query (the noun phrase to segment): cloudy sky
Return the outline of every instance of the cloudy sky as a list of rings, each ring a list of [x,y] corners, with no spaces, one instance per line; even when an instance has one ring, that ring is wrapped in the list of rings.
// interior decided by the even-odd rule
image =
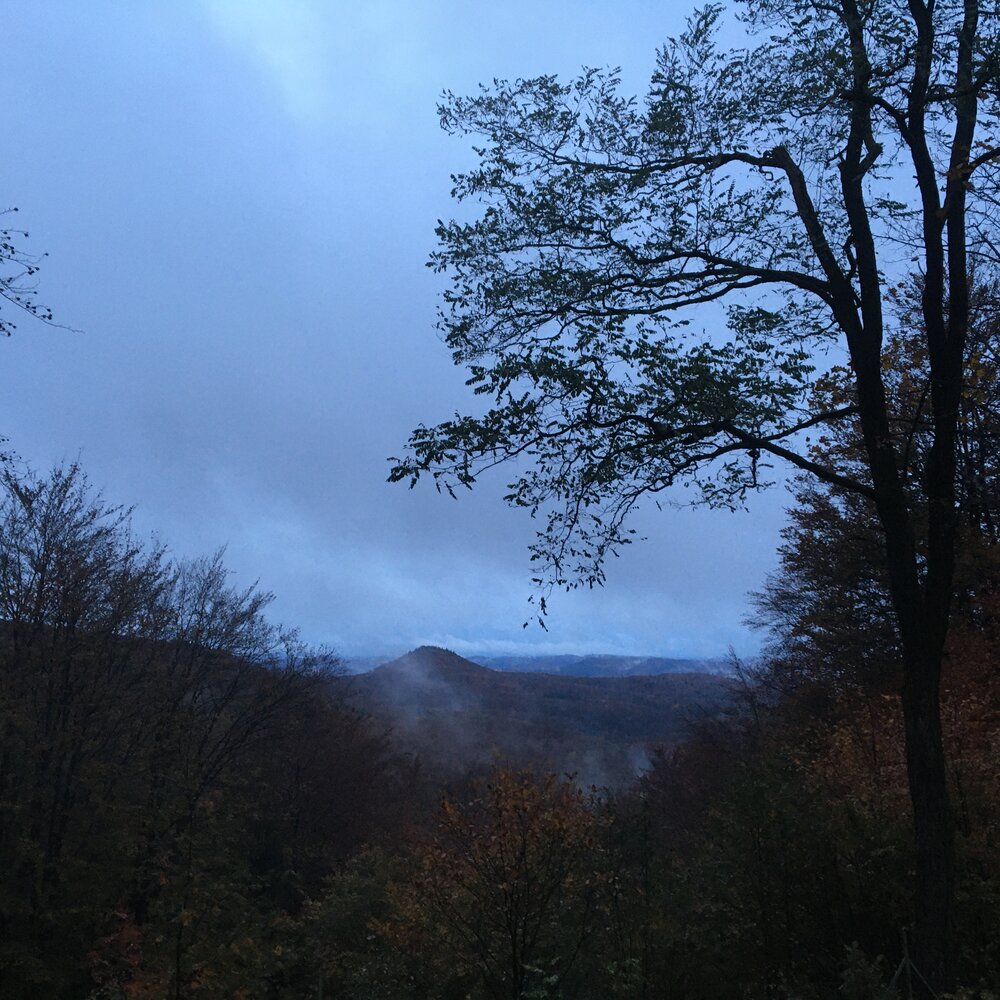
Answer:
[[[0,435],[37,470],[77,457],[108,499],[135,505],[138,529],[159,535],[179,555],[198,555],[225,544],[235,580],[275,591],[274,617],[349,655],[400,651],[425,641],[471,651],[592,651],[704,656],[753,651],[759,640],[741,625],[747,595],[772,567],[786,496],[780,489],[756,501],[751,515],[668,509],[644,513],[636,525],[649,539],[611,566],[605,590],[554,597],[547,632],[520,626],[528,615],[530,518],[501,504],[502,472],[459,500],[387,484],[388,456],[399,453],[413,425],[449,417],[469,396],[432,324],[442,279],[425,268],[436,220],[451,214],[449,174],[471,163],[469,148],[439,131],[435,109],[441,91],[470,92],[491,78],[573,73],[582,65],[622,65],[628,89],[643,91],[660,41],[680,28],[680,13],[654,0],[503,0],[183,0],[135,2],[5,0],[0,9],[5,146],[0,203],[18,206],[33,250],[47,251],[40,296],[74,332],[21,320],[17,336],[0,344]]]

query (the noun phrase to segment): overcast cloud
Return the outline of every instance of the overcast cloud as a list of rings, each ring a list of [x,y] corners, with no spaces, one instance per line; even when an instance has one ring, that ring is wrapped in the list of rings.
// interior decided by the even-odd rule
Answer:
[[[37,469],[77,457],[110,500],[137,504],[136,523],[187,556],[226,546],[237,580],[276,591],[275,616],[349,655],[400,651],[426,641],[472,651],[614,652],[703,656],[752,651],[758,640],[741,625],[747,595],[772,567],[785,495],[779,490],[755,502],[753,515],[652,509],[636,525],[649,538],[611,566],[605,590],[554,598],[547,632],[520,626],[528,616],[530,518],[501,504],[502,474],[456,502],[427,489],[387,485],[387,455],[399,454],[411,428],[465,407],[469,395],[432,326],[441,279],[425,268],[436,219],[451,214],[449,174],[471,161],[468,148],[439,132],[435,108],[441,90],[472,91],[479,81],[620,64],[630,89],[643,91],[658,43],[681,27],[679,14],[660,2],[505,1],[501,4],[423,0],[216,0],[131,3],[9,0],[2,8],[5,155],[1,166],[3,202],[19,206],[34,251],[48,251],[41,296],[76,333],[22,321],[17,336],[0,345],[0,434]]]

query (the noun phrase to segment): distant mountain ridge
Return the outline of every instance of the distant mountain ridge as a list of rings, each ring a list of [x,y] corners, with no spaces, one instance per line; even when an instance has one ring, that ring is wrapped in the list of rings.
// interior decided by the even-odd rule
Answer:
[[[469,662],[506,672],[547,673],[563,676],[597,677],[647,676],[675,673],[703,673],[726,674],[731,672],[729,661],[721,658],[672,658],[652,656],[629,656],[614,654],[546,654],[526,655],[522,654],[474,655],[464,658]],[[350,673],[363,673],[393,661],[394,657],[384,656],[347,657],[344,662]]]
[[[683,740],[689,720],[721,714],[732,701],[729,678],[704,671],[666,672],[655,675],[584,676],[494,669],[438,647],[421,647],[366,673],[355,675],[347,682],[355,704],[390,727],[398,746],[417,755],[431,767],[453,776],[486,769],[495,757],[518,766],[529,765],[562,773],[575,773],[584,784],[622,786],[635,778],[655,746],[671,746]]]
[[[486,656],[474,657],[474,661],[497,670],[523,672],[542,672],[565,676],[591,677],[650,676],[675,673],[728,673],[728,662],[721,659],[688,659],[647,656],[637,657],[607,654],[565,655],[567,654],[526,656],[516,655]]]

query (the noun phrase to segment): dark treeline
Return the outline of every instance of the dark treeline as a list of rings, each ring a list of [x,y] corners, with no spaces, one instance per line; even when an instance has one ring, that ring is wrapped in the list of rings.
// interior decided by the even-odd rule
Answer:
[[[623,791],[582,790],[572,781],[501,768],[447,784],[392,748],[391,737],[350,707],[350,684],[329,654],[309,650],[265,618],[269,594],[232,588],[221,554],[185,563],[134,538],[127,511],[104,502],[75,465],[41,477],[8,462],[0,502],[0,997],[105,998],[529,998],[889,998],[918,987],[919,970],[905,965],[914,857],[898,686],[900,652],[886,623],[887,590],[871,509],[831,487],[799,484],[778,571],[755,601],[759,622],[773,637],[766,660],[743,674],[743,696],[729,717],[697,723],[681,747],[657,753],[643,780]],[[1000,553],[995,465],[997,362],[993,333],[972,344],[980,379],[966,401],[961,486],[964,522],[956,624],[950,641],[944,705],[950,776],[960,832],[959,971],[969,997],[985,997],[1000,977],[1000,789],[996,778]],[[912,477],[921,475],[921,360],[901,337],[892,407],[911,437]],[[858,437],[848,428],[815,444],[849,462]],[[836,405],[850,388],[836,369],[816,389]],[[984,296],[982,331],[996,331],[996,318]]]
[[[127,510],[105,504],[74,465],[41,478],[8,465],[3,471],[0,518],[0,996],[7,998],[118,996],[152,997],[265,995],[268,982],[302,996],[290,934],[297,915],[339,861],[402,823],[404,770],[392,761],[384,736],[332,696],[333,661],[270,625],[263,615],[271,595],[231,588],[221,554],[181,564],[133,538]]]

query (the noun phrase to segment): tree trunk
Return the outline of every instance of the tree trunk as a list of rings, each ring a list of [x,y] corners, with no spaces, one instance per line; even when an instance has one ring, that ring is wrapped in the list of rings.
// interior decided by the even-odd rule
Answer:
[[[941,653],[931,648],[904,649],[904,673],[902,699],[908,780],[913,812],[915,847],[915,963],[919,972],[936,991],[954,988],[954,947],[952,917],[956,876],[954,824],[948,794],[940,712]]]
[[[940,683],[950,611],[954,549],[954,498],[948,496],[948,485],[953,486],[953,476],[928,483],[931,500],[942,508],[935,517],[932,511],[928,548],[931,557],[927,581],[922,584],[910,516],[895,466],[881,446],[885,439],[865,428],[871,468],[876,487],[876,504],[885,535],[890,587],[903,653],[902,705],[908,782],[913,812],[915,859],[914,897],[915,961],[920,975],[939,993],[955,987],[953,912],[956,877],[955,832],[948,792],[940,709]],[[945,438],[944,445],[953,447],[953,438]]]

